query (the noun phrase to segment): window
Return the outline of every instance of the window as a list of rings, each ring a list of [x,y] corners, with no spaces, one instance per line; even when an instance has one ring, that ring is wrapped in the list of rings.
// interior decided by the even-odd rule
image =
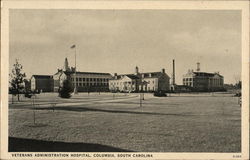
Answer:
[[[83,81],[85,81],[85,78],[82,78]]]
[[[89,78],[86,78],[87,81],[89,81]]]

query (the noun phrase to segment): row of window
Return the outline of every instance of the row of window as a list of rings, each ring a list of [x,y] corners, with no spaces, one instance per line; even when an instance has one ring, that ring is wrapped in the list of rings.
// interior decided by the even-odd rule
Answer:
[[[81,86],[79,87],[84,86],[108,86],[108,84],[106,83],[101,84],[97,83],[98,84],[90,83],[76,83],[76,87],[77,86]],[[73,87],[74,85],[75,83],[73,83]]]
[[[109,79],[107,78],[80,78],[76,77],[76,81],[88,81],[101,82],[108,82]],[[74,78],[71,78],[71,81],[74,81]]]
[[[124,82],[110,82],[110,85],[119,85],[126,84]],[[136,82],[132,82],[132,85],[136,84],[134,83]]]
[[[184,81],[183,85],[190,86],[192,86],[192,82],[187,82],[185,83]]]
[[[121,85],[126,83],[128,82],[110,82],[110,85]],[[146,81],[148,85],[149,84],[150,84],[151,81]],[[135,84],[135,82],[132,82],[132,84]],[[154,81],[151,82],[154,84]]]
[[[188,81],[192,81],[194,79],[192,78],[183,78],[183,82]]]
[[[204,80],[207,78],[194,78],[196,79],[190,78],[183,78],[183,82],[186,82],[191,81],[189,82],[193,81],[197,81]],[[220,79],[210,79],[210,81],[215,82],[221,81],[222,83],[222,80]]]

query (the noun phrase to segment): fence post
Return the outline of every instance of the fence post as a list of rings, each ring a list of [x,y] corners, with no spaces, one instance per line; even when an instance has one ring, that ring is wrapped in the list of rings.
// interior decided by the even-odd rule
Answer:
[[[140,101],[140,107],[142,107],[142,101],[141,92],[140,94],[140,99],[139,97]]]
[[[32,100],[33,104],[32,102],[33,106],[33,122],[35,126],[35,101],[34,103],[35,99],[34,101],[35,96],[34,94]]]

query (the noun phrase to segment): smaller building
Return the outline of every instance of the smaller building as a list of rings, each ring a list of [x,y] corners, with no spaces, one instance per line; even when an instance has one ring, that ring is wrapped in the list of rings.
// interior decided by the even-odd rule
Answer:
[[[32,91],[47,92],[52,92],[53,90],[53,76],[49,75],[32,75],[31,79],[30,83],[31,81],[31,89]]]
[[[139,81],[140,78],[137,76],[132,74],[128,74],[120,75],[115,74],[113,78],[109,80],[109,90],[112,91],[116,92],[120,91],[127,92],[133,92],[138,91],[138,87]]]

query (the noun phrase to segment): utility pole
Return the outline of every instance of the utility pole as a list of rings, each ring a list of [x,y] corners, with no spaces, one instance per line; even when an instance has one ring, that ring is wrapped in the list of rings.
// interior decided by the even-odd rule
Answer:
[[[139,96],[140,102],[140,107],[142,107],[142,93],[140,93],[140,98]]]

